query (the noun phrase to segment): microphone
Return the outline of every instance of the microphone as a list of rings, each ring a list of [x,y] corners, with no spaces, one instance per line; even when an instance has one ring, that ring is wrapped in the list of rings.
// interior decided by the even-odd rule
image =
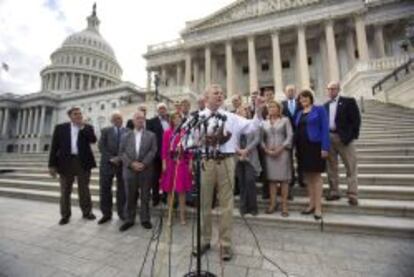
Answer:
[[[183,118],[181,122],[177,127],[174,132],[174,135],[179,133],[183,127],[185,123],[187,120],[187,118]]]

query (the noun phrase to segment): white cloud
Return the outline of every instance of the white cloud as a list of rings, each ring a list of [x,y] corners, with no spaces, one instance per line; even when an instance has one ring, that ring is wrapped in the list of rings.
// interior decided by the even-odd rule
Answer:
[[[93,0],[0,0],[0,62],[6,62],[11,66],[6,78],[4,72],[0,77],[0,92],[8,91],[23,94],[38,91],[40,87],[39,71],[49,63],[49,56],[57,48],[70,33],[84,29],[86,25],[86,18],[91,12]],[[232,0],[211,0],[207,1],[181,0],[172,1],[158,0],[139,1],[135,0],[98,0],[97,5],[97,12],[101,22],[100,32],[107,41],[111,44],[124,71],[123,78],[144,87],[146,82],[145,61],[142,56],[146,51],[147,45],[161,42],[177,38],[187,21],[203,17],[232,2]]]

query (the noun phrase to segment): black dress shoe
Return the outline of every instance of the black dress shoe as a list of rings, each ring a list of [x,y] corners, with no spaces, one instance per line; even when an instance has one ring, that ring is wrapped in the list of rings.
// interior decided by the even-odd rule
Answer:
[[[358,199],[354,198],[350,198],[348,201],[349,205],[354,206],[358,206]]]
[[[160,204],[160,200],[159,199],[157,200],[153,200],[152,205],[153,203],[153,207],[155,207],[159,205]]]
[[[222,260],[227,262],[231,260],[233,256],[233,252],[231,248],[229,247],[223,247],[222,254]]]
[[[109,216],[103,216],[98,222],[99,225],[103,224],[111,220],[111,217]]]
[[[151,222],[147,221],[146,222],[142,222],[141,224],[143,228],[147,229],[151,229],[152,227],[152,226]]]
[[[89,220],[95,220],[96,218],[96,216],[92,213],[88,213],[90,214],[83,215],[83,218]]]
[[[313,208],[308,210],[304,210],[300,213],[303,215],[308,215],[314,213],[315,209],[316,208]]]
[[[322,218],[322,214],[318,215],[319,214],[314,214],[314,219],[317,220],[321,220]]]
[[[63,217],[65,218],[61,218],[59,222],[59,225],[65,225],[69,223],[69,217]]]
[[[134,223],[132,222],[127,222],[123,224],[119,229],[119,231],[123,232],[127,230],[133,226],[134,226]]]
[[[210,243],[206,243],[208,244],[201,245],[200,250],[200,256],[203,256],[207,251],[211,249],[211,247]],[[196,257],[197,255],[197,250],[194,250],[192,253],[192,255]]]
[[[341,197],[338,195],[328,195],[325,199],[328,201],[335,201],[340,199]]]

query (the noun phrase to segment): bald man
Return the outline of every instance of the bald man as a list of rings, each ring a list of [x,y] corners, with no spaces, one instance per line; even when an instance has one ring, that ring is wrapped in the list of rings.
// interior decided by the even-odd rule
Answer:
[[[349,204],[352,206],[358,205],[357,161],[356,150],[354,140],[358,139],[360,130],[361,120],[359,109],[355,99],[350,97],[345,97],[340,95],[341,88],[339,82],[333,81],[327,85],[327,93],[330,100],[324,104],[329,118],[329,125],[331,146],[329,151],[327,167],[329,186],[329,192],[325,200],[332,201],[339,200],[341,196],[340,194],[339,187],[338,156],[340,156],[345,166],[348,186],[347,195]]]

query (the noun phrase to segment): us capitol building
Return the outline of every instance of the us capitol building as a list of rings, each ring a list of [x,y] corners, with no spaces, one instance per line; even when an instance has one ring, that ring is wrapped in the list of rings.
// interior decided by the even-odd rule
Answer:
[[[95,6],[92,13],[87,19],[87,28],[81,32],[75,33],[66,38],[61,47],[51,54],[51,65],[46,66],[40,73],[41,77],[41,91],[22,96],[9,93],[0,94],[0,151],[13,152],[40,152],[48,150],[54,125],[68,120],[67,111],[71,106],[80,106],[87,120],[94,125],[98,137],[101,128],[109,125],[111,112],[122,108],[130,103],[131,99],[135,102],[145,102],[145,91],[128,82],[121,81],[122,70],[112,48],[99,32],[100,21],[97,16]]]
[[[95,9],[87,19],[88,25],[86,29],[67,38],[61,47],[51,54],[51,65],[41,70],[42,88],[40,92],[21,96],[10,94],[0,95],[0,151],[17,152],[39,152],[48,150],[52,129],[55,124],[67,120],[66,111],[70,106],[80,105],[99,135],[99,129],[109,124],[109,115],[114,109],[130,112],[136,108],[136,103],[149,101],[155,78],[159,86],[160,98],[172,101],[187,98],[194,102],[198,95],[211,83],[219,83],[225,90],[228,97],[236,93],[246,95],[253,91],[273,86],[278,100],[283,97],[283,87],[288,84],[296,84],[298,88],[313,88],[318,102],[324,99],[326,83],[330,80],[340,80],[345,94],[359,98],[381,100],[414,107],[414,79],[404,83],[405,88],[384,86],[381,80],[389,79],[389,74],[409,61],[413,56],[413,48],[408,42],[406,33],[414,14],[414,2],[409,0],[239,0],[204,18],[188,22],[179,39],[149,46],[144,56],[147,62],[147,89],[140,89],[131,83],[121,81],[122,70],[116,59],[112,49],[99,33],[99,21]],[[393,89],[399,91],[394,99],[387,93]]]
[[[188,22],[179,39],[149,46],[144,56],[147,62],[148,86],[155,71],[160,78],[160,92],[175,99],[184,98],[195,98],[208,84],[218,83],[225,89],[228,97],[235,93],[246,95],[253,91],[273,86],[278,99],[282,98],[284,86],[288,84],[295,84],[300,88],[313,88],[319,102],[324,99],[326,83],[330,80],[341,81],[344,93],[359,98],[373,98],[372,86],[393,70],[409,60],[412,49],[406,42],[406,28],[414,16],[414,1],[396,0],[239,0],[204,18]],[[414,99],[410,100],[414,108]]]

